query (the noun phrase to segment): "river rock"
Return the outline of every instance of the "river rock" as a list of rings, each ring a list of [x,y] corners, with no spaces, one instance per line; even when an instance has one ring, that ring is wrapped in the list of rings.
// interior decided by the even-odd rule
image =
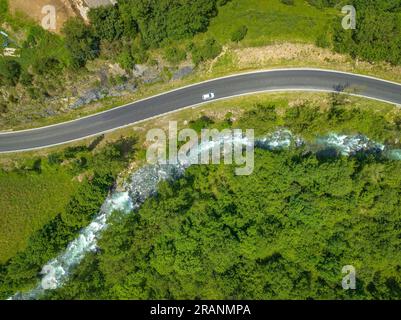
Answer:
[[[178,80],[183,78],[189,75],[190,74],[194,71],[194,66],[186,66],[181,68],[174,73],[172,77],[172,80]]]

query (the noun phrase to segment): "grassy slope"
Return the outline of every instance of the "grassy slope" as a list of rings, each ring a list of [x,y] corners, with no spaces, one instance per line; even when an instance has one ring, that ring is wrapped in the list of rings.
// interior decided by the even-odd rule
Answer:
[[[0,188],[1,192],[0,203],[0,263],[4,263],[18,251],[25,248],[29,236],[39,229],[59,213],[62,212],[70,197],[76,189],[78,183],[72,181],[72,177],[61,168],[57,170],[45,171],[40,175],[34,172],[20,174],[16,172],[6,173],[0,171]]]
[[[50,56],[55,57],[67,65],[69,64],[69,56],[62,37],[56,34],[48,32],[42,29],[31,19],[25,14],[17,11],[14,15],[6,14],[3,20],[0,17],[0,27],[3,26],[13,41],[10,46],[20,48],[20,57],[15,58],[21,65],[27,68],[38,59]],[[38,43],[35,49],[29,48],[22,48],[24,42],[28,35],[29,34],[34,37]]]
[[[336,10],[319,10],[309,5],[303,0],[295,0],[295,6],[284,5],[280,0],[232,0],[219,10],[219,15],[213,19],[207,34],[215,37],[223,43],[230,42],[232,33],[239,27],[245,24],[248,28],[248,34],[244,41],[242,42],[243,46],[258,46],[267,44],[276,41],[285,41],[314,43],[317,36],[322,32],[329,22],[335,16]]]

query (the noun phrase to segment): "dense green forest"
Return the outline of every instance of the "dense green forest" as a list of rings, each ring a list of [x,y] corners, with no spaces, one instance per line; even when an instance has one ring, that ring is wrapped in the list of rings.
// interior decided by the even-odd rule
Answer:
[[[318,36],[316,40],[316,44],[323,47],[328,47],[333,45],[334,50],[340,53],[348,53],[354,58],[360,58],[370,62],[386,61],[394,65],[401,65],[401,0],[352,0],[348,1],[340,0],[307,0],[308,3],[320,9],[331,7],[339,9],[343,6],[348,5],[353,5],[356,10],[356,29],[352,30],[344,30],[341,23],[344,15],[340,15],[334,19],[325,33]]]
[[[146,202],[136,214],[121,217],[117,214],[101,240],[99,253],[88,256],[67,285],[48,297],[55,299],[307,299],[369,298],[386,299],[401,299],[401,253],[400,249],[401,203],[401,163],[367,159],[363,160],[340,158],[324,160],[302,150],[287,152],[272,152],[257,150],[255,172],[248,177],[234,176],[234,168],[225,166],[199,166],[190,168],[183,179],[173,183],[161,183],[157,197]],[[341,286],[342,268],[346,265],[354,265],[357,271],[357,290],[344,291]]]
[[[92,59],[100,54],[100,44],[105,41],[110,42],[120,42],[119,46],[115,45],[116,50],[111,52],[125,69],[132,68],[135,63],[146,62],[146,50],[158,47],[171,41],[191,38],[197,33],[206,31],[211,18],[217,15],[218,7],[225,4],[229,0],[173,1],[169,0],[153,1],[120,0],[116,6],[102,7],[90,10],[89,16],[92,26],[85,25],[78,19],[74,19],[66,23],[64,30],[68,47],[71,54],[73,65],[80,67],[84,66],[86,61]],[[213,52],[213,45],[211,45],[209,50]],[[186,53],[181,59],[185,59]]]
[[[334,6],[339,8],[343,5],[353,5],[356,10],[356,30],[344,30],[340,22],[340,18],[334,20],[332,30],[328,30],[327,38],[332,37],[333,46],[336,51],[342,53],[348,53],[355,58],[361,58],[371,62],[386,61],[394,65],[401,65],[401,0],[383,0],[379,1],[371,0],[354,0],[350,1],[334,0],[308,0],[311,4],[321,8],[330,6]],[[317,41],[327,45],[326,41],[321,42],[321,37]]]

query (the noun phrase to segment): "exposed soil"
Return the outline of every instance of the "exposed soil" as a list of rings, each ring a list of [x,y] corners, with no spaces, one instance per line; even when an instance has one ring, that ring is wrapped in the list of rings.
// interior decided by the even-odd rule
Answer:
[[[266,68],[279,66],[283,67],[290,66],[288,67],[304,66],[326,68],[352,72],[366,74],[394,81],[401,82],[401,66],[395,66],[384,62],[376,63],[371,63],[357,59],[353,59],[347,55],[339,54],[334,52],[329,49],[323,49],[311,44],[289,43],[281,43],[260,47],[238,48],[233,50],[235,61],[237,68],[241,70],[245,69]]]
[[[283,44],[276,44],[263,47],[239,49],[235,50],[240,66],[252,64],[265,64],[270,62],[279,61],[303,60],[307,61],[311,60],[324,62],[329,60],[338,62],[339,63],[345,63],[346,61],[345,56],[331,52],[330,50],[322,49],[310,44],[297,44],[285,43]]]
[[[60,32],[63,24],[69,17],[76,15],[70,4],[70,0],[28,0],[10,0],[9,4],[11,12],[21,12],[40,24],[45,15],[42,12],[43,7],[47,5],[53,5],[56,9],[56,25],[57,27],[56,32]]]

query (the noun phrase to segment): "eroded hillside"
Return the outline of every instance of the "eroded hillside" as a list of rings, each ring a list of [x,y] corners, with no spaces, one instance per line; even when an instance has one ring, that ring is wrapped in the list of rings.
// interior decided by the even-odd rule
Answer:
[[[21,12],[32,18],[34,20],[40,23],[46,14],[45,6],[51,5],[55,7],[56,11],[56,32],[60,32],[63,24],[69,17],[78,15],[86,20],[89,8],[115,3],[115,0],[36,0],[32,1],[20,0],[10,0],[9,5],[12,12]]]

